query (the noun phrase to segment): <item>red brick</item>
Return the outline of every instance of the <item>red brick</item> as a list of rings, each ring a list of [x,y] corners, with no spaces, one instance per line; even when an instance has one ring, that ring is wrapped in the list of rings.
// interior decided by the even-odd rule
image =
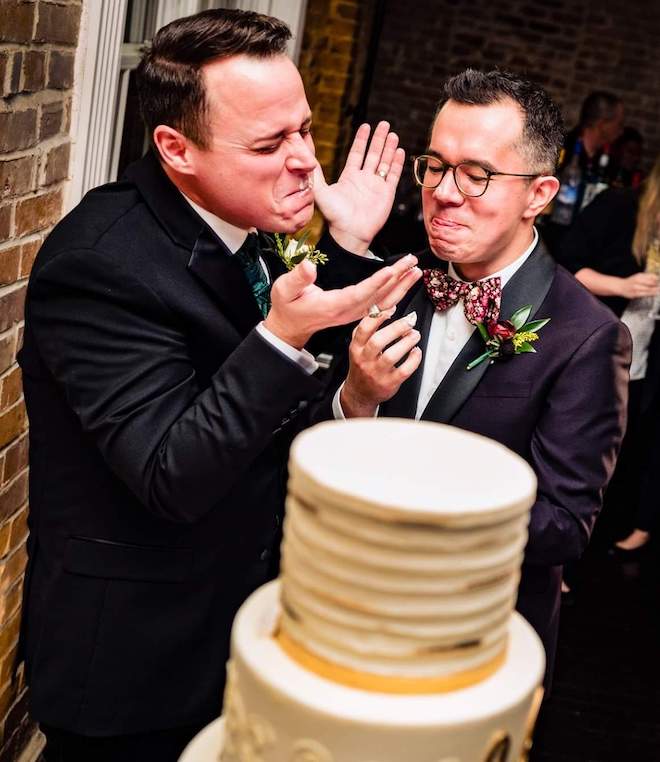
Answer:
[[[0,684],[4,684],[9,679],[12,674],[14,667],[17,649],[18,640],[9,650],[0,663]]]
[[[0,400],[0,408],[3,410],[11,406],[21,397],[22,391],[22,379],[20,367],[16,367],[9,372],[2,380],[2,390]]]
[[[23,66],[23,51],[18,51],[13,54],[11,74],[9,85],[9,94],[18,94],[21,90],[21,78]]]
[[[13,283],[18,279],[21,254],[21,246],[17,245],[0,252],[0,285],[5,285]]]
[[[8,518],[0,528],[0,557],[5,556],[9,551],[12,534],[12,521]],[[3,679],[0,678],[0,685]]]
[[[37,141],[37,109],[28,109],[23,111],[0,112],[0,153],[6,153],[32,147]]]
[[[9,204],[0,207],[0,242],[5,241],[10,238],[11,232],[11,206]]]
[[[27,52],[25,56],[23,68],[23,83],[22,90],[25,92],[35,92],[43,89],[45,85],[45,52],[32,50]]]
[[[12,614],[16,613],[19,608],[21,603],[22,582],[20,579],[0,597],[0,622],[6,621]]]
[[[15,351],[16,337],[14,331],[10,331],[1,336],[0,337],[0,372],[4,372],[15,360]]]
[[[44,182],[45,186],[65,180],[68,175],[70,151],[70,144],[67,142],[50,150],[47,157]]]
[[[34,261],[42,243],[41,239],[40,239],[26,243],[22,246],[21,255],[20,271],[19,276],[21,278],[27,278],[31,271]]]
[[[41,230],[53,224],[59,220],[61,213],[62,199],[60,190],[20,201],[17,205],[15,227],[16,227],[15,236],[20,237]]]
[[[26,503],[28,492],[28,471],[23,471],[18,477],[0,492],[0,520],[4,520],[13,514]],[[10,540],[10,550],[12,549]]]
[[[61,132],[64,114],[64,110],[62,101],[57,101],[42,105],[41,116],[39,134],[39,139],[42,140],[55,135]]]
[[[9,739],[25,722],[28,712],[28,706],[29,700],[27,690],[23,690],[18,696],[8,712],[4,725],[4,735],[5,739]]]
[[[23,343],[24,327],[24,323],[22,322],[18,325],[16,347],[16,352],[19,352],[22,347]]]
[[[8,61],[8,57],[6,53],[0,51],[0,96],[6,95],[8,91],[5,90],[5,80],[7,69]]]
[[[3,332],[16,323],[20,322],[23,318],[24,305],[26,286],[20,286],[20,287],[7,293],[0,297],[0,332]]]
[[[19,691],[18,683],[10,682],[4,685],[0,691],[0,717],[4,718],[12,704],[14,703]]]
[[[23,574],[27,558],[27,554],[25,545],[21,545],[17,550],[0,561],[0,591],[6,590]],[[4,631],[0,631],[0,657],[7,652],[8,648],[13,644],[13,640]]]
[[[39,1],[39,13],[37,27],[34,37],[35,42],[43,42],[75,45],[77,41],[80,15],[80,6],[75,5],[67,6],[55,5]]]
[[[29,42],[32,36],[35,8],[37,6],[33,3],[27,3],[20,0],[3,0],[0,4],[0,41],[11,42],[25,43]]]
[[[48,78],[48,87],[55,89],[68,89],[72,87],[74,70],[74,58],[73,54],[52,51],[50,58]]]
[[[26,539],[28,530],[27,518],[28,516],[28,509],[26,507],[19,510],[16,515],[12,518],[10,525],[10,532],[9,547],[14,548],[19,546]]]
[[[33,174],[34,176],[35,156],[26,156],[20,158],[4,161],[0,161],[0,198],[4,198],[26,194],[34,189]]]

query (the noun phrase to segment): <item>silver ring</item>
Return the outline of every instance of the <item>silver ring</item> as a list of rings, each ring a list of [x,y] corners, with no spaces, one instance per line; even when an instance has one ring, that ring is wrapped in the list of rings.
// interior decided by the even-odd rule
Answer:
[[[382,168],[378,170],[377,173],[381,178],[385,180],[387,176],[388,172],[385,168]]]
[[[369,308],[368,313],[367,312],[368,316],[369,317],[374,319],[379,317],[382,313],[381,309],[379,308],[377,304],[373,303]]]

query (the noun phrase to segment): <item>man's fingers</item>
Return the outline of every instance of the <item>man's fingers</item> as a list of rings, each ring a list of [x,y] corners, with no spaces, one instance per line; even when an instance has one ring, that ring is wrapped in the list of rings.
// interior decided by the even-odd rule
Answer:
[[[365,123],[361,125],[357,131],[346,160],[345,168],[361,169],[368,143],[369,135],[371,130],[370,125]]]
[[[401,148],[397,148],[392,161],[389,172],[386,178],[388,184],[396,186],[399,181],[405,165],[405,151]]]
[[[380,159],[377,166],[377,170],[381,168],[385,169],[388,173],[385,178],[389,177],[389,173],[394,160],[399,141],[398,135],[393,132],[389,132],[385,141]]]
[[[293,269],[278,278],[275,282],[273,286],[277,291],[284,302],[291,302],[300,297],[303,292],[307,287],[315,282],[317,273],[316,268],[314,264],[305,259]]]
[[[395,372],[395,376],[400,386],[405,381],[416,371],[420,364],[423,356],[421,350],[418,346],[414,346],[411,350],[408,356],[403,363],[396,368]]]
[[[381,120],[374,131],[366,156],[363,167],[364,171],[376,172],[380,163],[387,137],[389,133],[389,123]]]
[[[398,304],[411,287],[422,277],[422,272],[418,267],[414,267],[407,270],[399,277],[384,285],[378,292],[376,298],[376,303],[383,308],[388,308],[392,305]]]
[[[368,341],[379,329],[385,321],[392,317],[396,308],[392,308],[388,310],[383,310],[377,318],[366,317],[361,320],[356,327],[353,333],[353,339],[355,347],[359,348],[363,348]]]
[[[421,338],[419,331],[413,329],[409,331],[397,341],[385,349],[382,353],[381,358],[388,366],[393,366],[404,358],[410,351],[413,347],[417,345]]]
[[[374,359],[380,355],[387,347],[412,332],[414,324],[410,318],[404,317],[372,333],[371,337],[367,342],[364,349],[365,356],[369,359]]]

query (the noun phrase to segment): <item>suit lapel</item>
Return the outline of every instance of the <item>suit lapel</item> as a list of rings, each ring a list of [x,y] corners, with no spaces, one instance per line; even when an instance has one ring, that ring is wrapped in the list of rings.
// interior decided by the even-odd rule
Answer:
[[[489,367],[490,362],[486,361],[469,371],[466,370],[466,365],[484,351],[484,345],[479,333],[475,330],[438,386],[422,414],[421,419],[445,423],[453,418],[474,390]],[[502,293],[501,314],[507,320],[517,309],[528,304],[532,305],[530,319],[535,316],[550,289],[556,269],[555,263],[540,240],[533,252],[505,286]]]
[[[188,267],[204,284],[222,306],[224,312],[241,334],[245,335],[261,321],[262,317],[251,289],[240,264],[231,254],[227,246],[204,224],[194,245]]]

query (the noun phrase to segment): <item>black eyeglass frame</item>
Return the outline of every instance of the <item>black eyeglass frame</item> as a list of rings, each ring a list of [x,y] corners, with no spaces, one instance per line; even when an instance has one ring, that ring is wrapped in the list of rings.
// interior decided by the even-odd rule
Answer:
[[[493,176],[511,176],[516,177],[535,178],[543,175],[539,173],[529,174],[492,171],[471,162],[463,162],[453,165],[433,155],[423,154],[411,158],[413,163],[413,174],[416,184],[420,187],[431,189],[437,188],[442,182],[448,170],[451,169],[454,183],[459,192],[465,197],[476,198],[483,196],[489,187],[490,181]],[[478,166],[483,171],[486,176],[486,182],[482,191],[477,194],[468,194],[461,188],[456,178],[456,169],[462,166],[467,166],[471,167]],[[435,185],[427,185],[419,180],[417,168],[419,159],[431,159],[442,164],[443,168],[442,174],[438,181]]]

